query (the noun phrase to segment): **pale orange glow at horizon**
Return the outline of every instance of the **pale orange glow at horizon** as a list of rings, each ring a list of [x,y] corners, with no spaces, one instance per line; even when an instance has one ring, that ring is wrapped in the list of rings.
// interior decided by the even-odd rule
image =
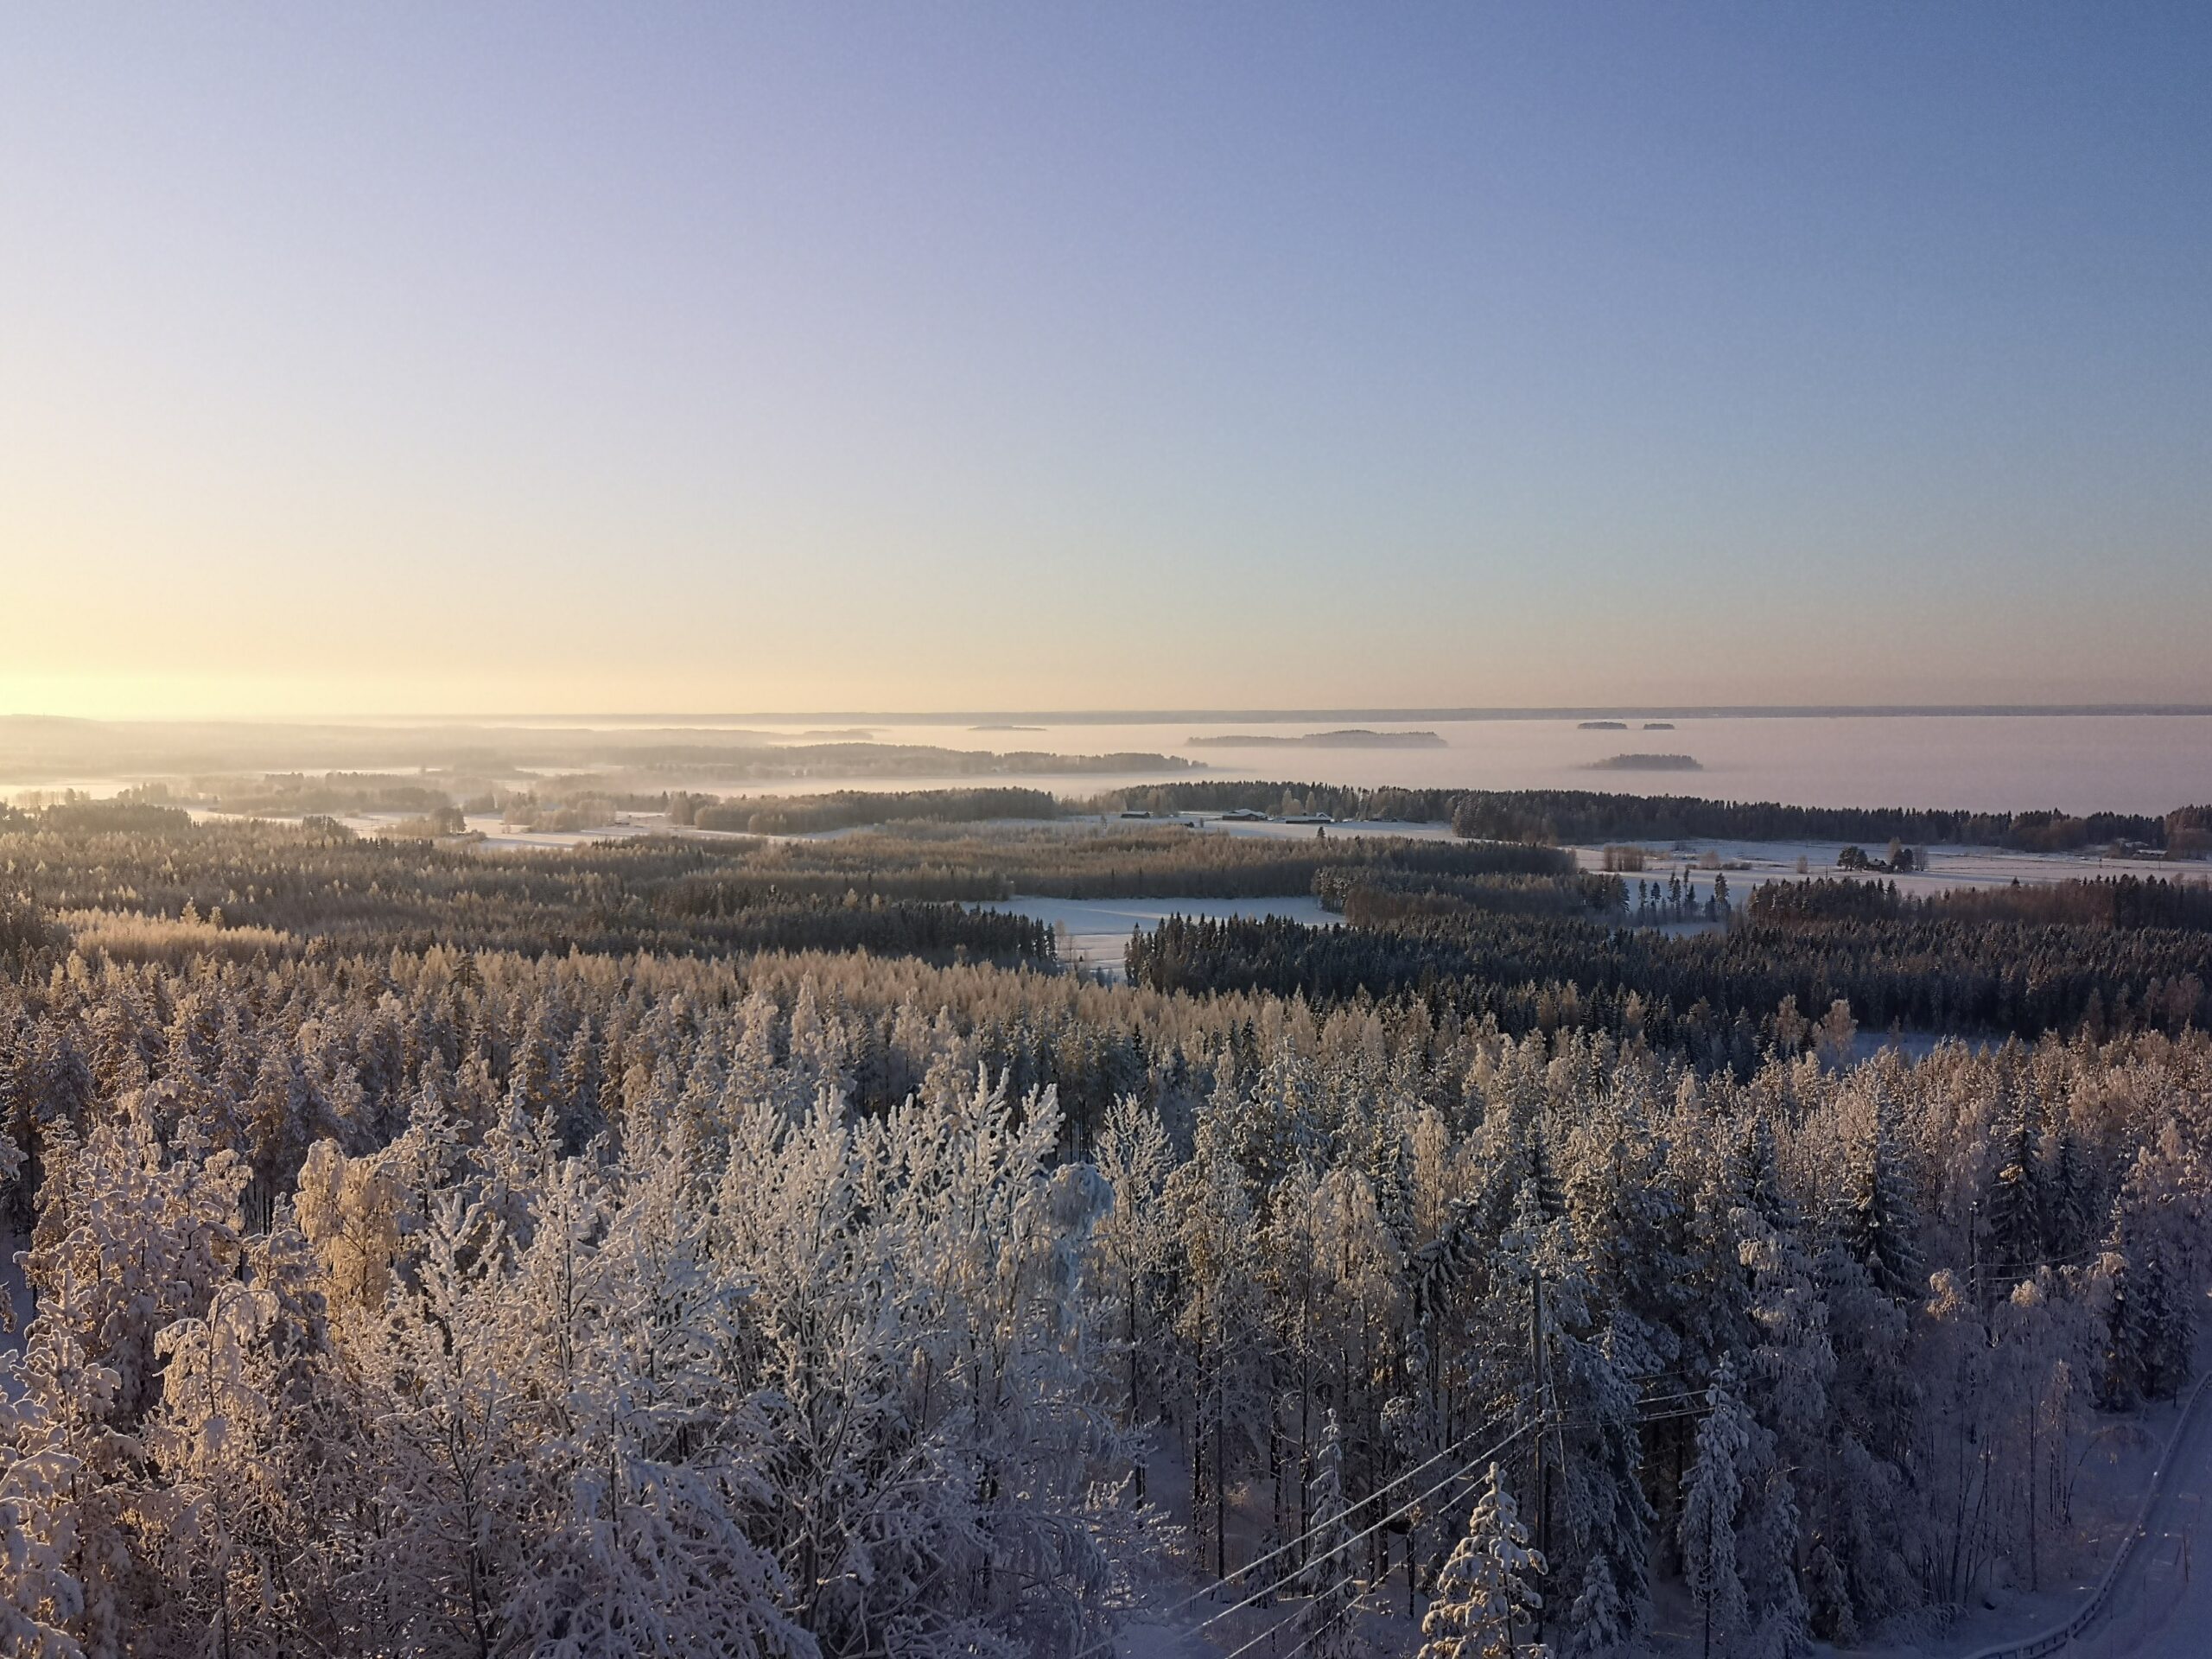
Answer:
[[[0,712],[130,715],[1886,702],[2211,702],[2212,316],[2197,281],[2209,253],[2202,86],[2187,53],[2113,41],[2136,92],[2120,124],[2082,54],[1960,53],[1970,22],[1920,20],[1947,48],[1840,65],[1815,30],[1742,34],[1627,15],[1599,42],[1541,15],[1315,20],[1310,37],[1187,12],[1065,29],[911,15],[852,31],[809,9],[704,16],[611,33],[572,16],[337,14],[304,8],[209,16],[78,11],[19,21],[0,60],[1,245],[0,412]]]

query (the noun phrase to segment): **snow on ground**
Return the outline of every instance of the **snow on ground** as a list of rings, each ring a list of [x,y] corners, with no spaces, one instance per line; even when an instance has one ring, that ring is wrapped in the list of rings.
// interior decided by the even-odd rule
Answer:
[[[2087,1659],[2182,1659],[2212,1653],[2212,1565],[2200,1557],[2211,1542],[2203,1528],[2212,1500],[2212,1412],[2201,1403],[2173,1458],[2162,1491],[2150,1511],[2141,1542],[2118,1579],[2108,1610],[2068,1651]]]
[[[1902,893],[1923,895],[1956,888],[2043,883],[2127,874],[2190,880],[2212,880],[2212,864],[2105,858],[2094,854],[2031,854],[1999,849],[1936,845],[1923,849],[1929,868],[1893,878]],[[994,820],[948,827],[981,833],[1007,830],[1075,834],[1183,824],[1210,834],[1286,841],[1344,840],[1367,837],[1449,842],[1456,838],[1448,823],[1353,820],[1325,825],[1225,819],[1218,815],[1193,813],[1141,819],[1084,814],[1052,820]],[[1641,877],[1662,880],[1687,864],[1707,887],[1713,872],[1697,868],[1708,853],[1716,858],[1737,896],[1766,881],[1802,880],[1837,874],[1836,859],[1845,843],[1837,842],[1771,842],[1694,840],[1630,842],[1645,849],[1649,863]],[[656,835],[705,840],[744,839],[744,832],[702,830],[673,824],[665,813],[627,810],[609,825],[577,831],[532,831],[510,827],[498,815],[471,815],[466,826],[481,838],[467,844],[489,849],[576,848],[601,842]],[[387,812],[355,815],[340,820],[359,835],[386,835],[419,814]],[[1595,844],[1567,848],[1585,871],[1602,871],[1605,847]],[[877,826],[861,825],[772,839],[833,839],[863,832]],[[229,816],[195,808],[196,820]],[[1869,846],[1865,850],[1878,859],[1886,846]]]
[[[2212,878],[2212,864],[2102,857],[2094,853],[2035,854],[1994,848],[1938,845],[1925,848],[1929,869],[1878,880],[1895,880],[1901,893],[1923,896],[1958,888],[2046,884],[2070,880],[2125,874],[2202,880]],[[1707,887],[1713,872],[1695,868],[1707,853],[1716,855],[1734,895],[1770,881],[1805,880],[1838,874],[1836,858],[1847,842],[1683,840],[1627,842],[1646,848],[1650,861],[1641,878],[1661,880],[1688,864]],[[1571,848],[1584,871],[1602,871],[1605,847],[1592,845]],[[1872,858],[1884,857],[1885,844],[1864,848]]]
[[[2008,1586],[1974,1600],[1948,1623],[1929,1615],[1846,1650],[1816,1643],[1815,1653],[1860,1659],[1965,1659],[1993,1645],[2026,1638],[2064,1623],[2091,1593],[2134,1519],[2180,1415],[2181,1402],[2168,1402],[2145,1410],[2103,1416],[2082,1452],[2071,1482],[2076,1536],[2043,1561],[2037,1590]],[[2212,1649],[2212,1538],[2202,1532],[2212,1496],[2212,1398],[2204,1402],[2172,1461],[2169,1487],[2153,1508],[2145,1539],[2113,1597],[2114,1612],[2064,1652],[2087,1659],[2203,1659]],[[1303,1598],[1292,1590],[1249,1608],[1227,1611],[1281,1568],[1215,1586],[1185,1559],[1181,1580],[1170,1578],[1151,1615],[1133,1617],[1113,1646],[1117,1659],[1219,1659],[1251,1643],[1246,1659],[1288,1655],[1297,1643]],[[1419,1609],[1409,1618],[1400,1543],[1394,1535],[1390,1575],[1365,1587],[1356,1614],[1367,1653],[1377,1659],[1409,1659],[1420,1645]],[[1650,1624],[1636,1650],[1642,1659],[1700,1659],[1700,1622],[1680,1580],[1655,1579]],[[1257,1478],[1238,1484],[1229,1510],[1232,1564],[1251,1561],[1270,1536],[1268,1484]],[[1148,1497],[1180,1513],[1188,1502],[1187,1446],[1164,1427],[1147,1462]]]
[[[1122,976],[1125,947],[1134,929],[1152,929],[1171,916],[1218,918],[1277,917],[1310,925],[1332,925],[1342,918],[1323,909],[1317,899],[1309,894],[1288,897],[1241,899],[1185,898],[1081,899],[1018,896],[1007,900],[979,904],[975,907],[1012,912],[1048,924],[1059,933],[1061,958],[1117,982]]]
[[[21,1352],[26,1326],[35,1311],[35,1300],[26,1281],[20,1263],[16,1259],[17,1254],[29,1249],[30,1239],[22,1233],[0,1234],[0,1297],[5,1297],[6,1307],[0,1310],[0,1356]]]
[[[1357,820],[1325,825],[1328,840],[1369,836],[1442,841],[1458,839],[1451,825],[1447,823]],[[1229,820],[1210,816],[1198,819],[1198,827],[1211,832],[1258,838],[1315,840],[1318,826],[1272,821]]]
[[[1959,1659],[2038,1635],[2064,1624],[2090,1596],[2139,1515],[2182,1414],[2185,1396],[2141,1410],[2103,1415],[2080,1458],[2070,1487],[2076,1530],[2071,1544],[2044,1561],[2034,1592],[2016,1585],[1971,1602],[1948,1627],[1913,1638],[1897,1633],[1849,1651],[1872,1659]],[[2108,1613],[2062,1652],[2071,1659],[2200,1659],[2212,1652],[2212,1577],[2195,1557],[2206,1543],[2202,1525],[2212,1492],[2212,1399],[2201,1403],[2170,1464],[2143,1542],[2117,1585]],[[2212,1343],[2199,1343],[2198,1370],[2212,1361]],[[1696,1650],[1686,1637],[1670,1651],[1688,1655]]]

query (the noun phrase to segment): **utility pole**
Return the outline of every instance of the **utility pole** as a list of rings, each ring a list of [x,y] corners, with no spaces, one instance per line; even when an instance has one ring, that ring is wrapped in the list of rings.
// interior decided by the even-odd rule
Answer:
[[[1538,1520],[1538,1549],[1543,1555],[1548,1575],[1550,1536],[1549,1470],[1545,1452],[1545,1436],[1550,1404],[1543,1327],[1542,1275],[1540,1268],[1532,1274],[1530,1327],[1533,1385],[1535,1392],[1536,1427],[1534,1469]],[[1542,1643],[1548,1598],[1535,1609],[1534,1641]]]
[[[1980,1202],[1978,1198],[1969,1202],[1969,1289],[1977,1315],[1983,1312],[1979,1261],[1979,1214]]]

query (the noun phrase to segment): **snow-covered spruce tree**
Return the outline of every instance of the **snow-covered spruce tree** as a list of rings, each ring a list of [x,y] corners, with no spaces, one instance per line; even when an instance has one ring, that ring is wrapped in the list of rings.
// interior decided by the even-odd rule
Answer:
[[[1530,1547],[1529,1529],[1522,1523],[1497,1463],[1487,1471],[1484,1490],[1470,1518],[1467,1532],[1452,1551],[1438,1577],[1435,1594],[1421,1624],[1424,1639],[1417,1659],[1547,1659],[1546,1644],[1520,1639],[1522,1630],[1532,1628],[1542,1600],[1528,1579],[1546,1570],[1542,1554]]]
[[[1622,1652],[1633,1639],[1637,1622],[1634,1609],[1624,1603],[1616,1582],[1613,1565],[1601,1554],[1587,1557],[1581,1588],[1569,1608],[1567,1621],[1573,1654],[1599,1659]]]
[[[2036,1132],[2031,1118],[2031,1098],[2020,1100],[1992,1153],[1993,1171],[1979,1202],[1985,1266],[1980,1270],[1980,1281],[1972,1288],[1986,1305],[2022,1277],[2031,1274],[2037,1263],[2047,1228],[2036,1151]]]
[[[1865,1269],[1877,1290],[1898,1306],[1917,1300],[1926,1289],[1916,1243],[1919,1226],[1904,1180],[1889,1121],[1890,1106],[1885,1096],[1875,1102],[1869,1122],[1851,1148],[1848,1177],[1852,1187],[1838,1229],[1846,1249]]]
[[[1806,1588],[1812,1632],[1821,1639],[1847,1643],[1862,1619],[1913,1608],[1925,1598],[1913,1564],[1919,1511],[1905,1468],[1914,1454],[1922,1398],[1909,1347],[1911,1328],[1906,1310],[1882,1291],[1854,1253],[1839,1237],[1823,1247],[1815,1268],[1835,1362],[1822,1433],[1821,1467],[1802,1474],[1808,1577]]]
[[[1325,1412],[1314,1457],[1309,1497],[1313,1520],[1300,1585],[1309,1599],[1299,1616],[1299,1633],[1307,1652],[1324,1659],[1347,1659],[1359,1649],[1351,1611],[1358,1595],[1351,1581],[1358,1571],[1344,1488],[1341,1432],[1334,1411]]]
[[[1751,1652],[1785,1659],[1808,1649],[1809,1615],[1800,1578],[1801,1520],[1796,1472],[1824,1471],[1835,1358],[1827,1332],[1827,1309],[1800,1246],[1796,1229],[1772,1227],[1757,1211],[1745,1211],[1751,1234],[1742,1242],[1742,1260],[1753,1276],[1752,1318],[1760,1337],[1745,1357],[1745,1395],[1756,1424],[1749,1438],[1747,1502],[1738,1562],[1753,1617]]]
[[[1567,1606],[1569,1643],[1580,1643],[1582,1633],[1573,1619],[1574,1599],[1591,1579],[1593,1560],[1631,1624],[1640,1612],[1648,1583],[1648,1542],[1654,1516],[1642,1489],[1642,1444],[1637,1423],[1637,1391],[1615,1363],[1610,1337],[1598,1322],[1599,1291],[1564,1208],[1547,1215],[1544,1182],[1534,1175],[1522,1182],[1511,1224],[1500,1239],[1490,1280],[1501,1326],[1519,1339],[1503,1343],[1494,1356],[1495,1371],[1515,1402],[1548,1406],[1558,1421],[1544,1432],[1543,1483],[1529,1497],[1541,1516],[1548,1498],[1551,1507],[1548,1536],[1541,1537],[1557,1600]],[[1602,1592],[1588,1605],[1594,1610],[1605,1604]]]
[[[2151,1143],[2138,1149],[2116,1198],[2102,1262],[2109,1303],[2106,1394],[2114,1402],[2170,1397],[2187,1381],[2191,1367],[2197,1300],[2185,1287],[2202,1284],[2212,1248],[2205,1243],[2208,1185],[2201,1162],[2169,1118]]]
[[[1736,1527],[1743,1491],[1742,1462],[1751,1454],[1753,1425],[1743,1402],[1732,1362],[1725,1360],[1707,1390],[1707,1413],[1696,1434],[1696,1460],[1686,1477],[1680,1535],[1686,1579],[1700,1618],[1701,1652],[1708,1659],[1718,1639],[1724,1653],[1745,1624],[1748,1609],[1744,1586],[1738,1574]]]

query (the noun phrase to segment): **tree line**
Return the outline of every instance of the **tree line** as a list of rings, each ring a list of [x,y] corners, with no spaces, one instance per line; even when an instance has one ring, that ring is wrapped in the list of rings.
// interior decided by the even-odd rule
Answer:
[[[2113,928],[2163,928],[2196,931],[2212,931],[2212,883],[2124,874],[2030,885],[2017,881],[1995,887],[1959,887],[1926,895],[1902,895],[1896,883],[1833,878],[1762,885],[1751,897],[1748,912],[1754,920],[1784,925],[1812,925],[1839,921],[1907,919]]]
[[[2141,1029],[2174,1033],[2212,1024],[2212,941],[2201,931],[1875,916],[1830,919],[1814,930],[1797,919],[1766,919],[1694,937],[1674,937],[1559,914],[1517,913],[1438,895],[1378,894],[1357,908],[1371,926],[1311,927],[1281,918],[1173,918],[1131,939],[1124,960],[1132,981],[1171,992],[1257,991],[1330,1001],[1412,993],[1491,1014],[1516,1032],[1565,1023],[1672,1035],[1681,1020],[1706,1026],[1742,1019],[1764,1030],[1784,1000],[1815,1010],[1841,1001],[1861,1026],[1927,1033],[2034,1036],[2085,1027],[2099,1034]]]
[[[2061,852],[2124,842],[2186,857],[2203,855],[2212,827],[2212,806],[2190,806],[2160,816],[2099,811],[2079,817],[2052,810],[1988,813],[1948,810],[1830,808],[1557,789],[1492,791],[1357,787],[1323,784],[1194,779],[1117,790],[1094,803],[1166,812],[1252,810],[1275,813],[1288,798],[1302,811],[1329,814],[1337,819],[1448,823],[1467,838],[1562,845],[1688,839],[1986,845],[2036,852]]]
[[[1644,1627],[1656,1583],[1685,1584],[1730,1653],[1859,1640],[1888,1619],[2039,1581],[2073,1536],[2071,1475],[2102,1411],[2172,1393],[2185,1377],[2204,1261],[2212,1047],[2202,1035],[2044,1042],[1839,1066],[1777,1052],[1741,1073],[1701,1071],[1680,1051],[1572,1028],[1518,1036],[1416,1001],[1319,1009],[1297,996],[1179,997],[1027,972],[855,956],[707,957],[330,949],[264,964],[201,955],[176,966],[86,956],[19,906],[20,972],[0,995],[0,1133],[36,1313],[0,1371],[0,1478],[15,1505],[0,1599],[16,1645],[79,1651],[995,1655],[1084,1654],[1181,1572],[1230,1574],[1316,1629],[1347,1596],[1465,1609],[1467,1551],[1522,1494],[1527,1588],[1560,1652],[1605,1653]]]

